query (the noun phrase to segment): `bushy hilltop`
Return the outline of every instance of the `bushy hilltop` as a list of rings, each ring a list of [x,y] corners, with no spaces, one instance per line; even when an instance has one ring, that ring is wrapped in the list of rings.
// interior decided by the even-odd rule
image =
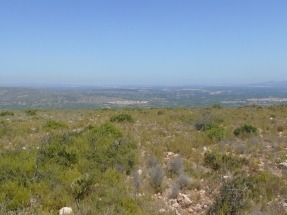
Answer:
[[[62,207],[71,207],[74,214],[280,214],[287,214],[287,106],[226,108],[216,105],[211,108],[193,109],[145,109],[57,110],[22,110],[14,111],[4,110],[0,111],[0,214],[57,214]]]

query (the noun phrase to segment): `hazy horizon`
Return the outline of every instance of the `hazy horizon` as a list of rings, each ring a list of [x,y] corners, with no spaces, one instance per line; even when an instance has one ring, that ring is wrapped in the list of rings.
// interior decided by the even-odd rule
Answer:
[[[271,81],[287,80],[287,65],[286,60],[287,40],[287,15],[286,11],[287,1],[280,0],[273,2],[265,0],[243,1],[171,1],[133,1],[129,0],[117,1],[113,0],[103,1],[58,1],[54,0],[44,1],[30,0],[26,1],[12,0],[0,2],[0,71],[1,75],[0,86],[28,86],[32,85],[43,86],[180,86],[207,85],[232,85],[261,83]]]

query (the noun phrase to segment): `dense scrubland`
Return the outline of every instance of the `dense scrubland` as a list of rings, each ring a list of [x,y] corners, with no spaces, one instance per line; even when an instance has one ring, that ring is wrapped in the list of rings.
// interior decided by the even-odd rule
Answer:
[[[0,110],[0,214],[57,214],[61,207],[70,206],[75,214],[287,214],[287,106],[223,108],[218,104],[210,108],[140,109],[58,110]]]

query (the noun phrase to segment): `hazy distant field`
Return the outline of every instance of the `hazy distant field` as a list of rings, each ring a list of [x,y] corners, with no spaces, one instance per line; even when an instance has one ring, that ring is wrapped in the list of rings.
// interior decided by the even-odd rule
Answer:
[[[226,107],[235,107],[255,105],[264,106],[283,104],[287,104],[287,87],[282,86],[280,87],[268,86],[258,87],[260,86],[246,87],[224,87],[160,87],[116,88],[28,88],[10,88],[4,87],[0,88],[0,109],[83,109],[106,108],[139,107],[208,107],[217,104]]]

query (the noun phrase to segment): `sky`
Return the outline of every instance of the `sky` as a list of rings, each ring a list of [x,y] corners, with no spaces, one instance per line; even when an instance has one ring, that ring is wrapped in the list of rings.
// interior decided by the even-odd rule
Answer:
[[[0,5],[0,85],[91,85],[95,86],[118,85],[154,85],[243,84],[287,80],[287,0],[125,0],[1,0]]]

